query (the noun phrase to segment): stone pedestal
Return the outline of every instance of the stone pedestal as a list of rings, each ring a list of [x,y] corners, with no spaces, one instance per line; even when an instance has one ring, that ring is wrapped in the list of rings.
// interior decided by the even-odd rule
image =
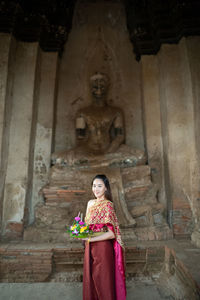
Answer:
[[[146,164],[141,166],[125,168],[88,168],[76,170],[65,167],[52,167],[51,172],[49,185],[43,188],[44,202],[37,205],[35,213],[35,223],[24,230],[24,240],[29,241],[52,242],[74,242],[70,238],[66,228],[73,223],[74,218],[79,212],[84,214],[86,210],[87,202],[94,197],[90,188],[93,177],[97,174],[106,174],[110,181],[113,199],[122,234],[123,241],[138,240],[164,240],[172,238],[172,233],[165,221],[164,214],[164,207],[158,201],[156,197],[157,191],[157,187],[151,182],[150,169]]]

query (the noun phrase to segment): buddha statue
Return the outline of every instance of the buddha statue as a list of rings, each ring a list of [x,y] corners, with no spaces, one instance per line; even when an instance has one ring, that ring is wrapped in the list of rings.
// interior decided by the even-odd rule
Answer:
[[[89,106],[79,110],[76,115],[76,147],[69,150],[52,154],[52,164],[55,165],[84,167],[88,166],[92,167],[105,166],[123,166],[123,164],[127,164],[131,166],[145,163],[145,156],[143,151],[133,149],[124,144],[125,139],[124,128],[124,118],[122,110],[119,108],[108,105],[107,101],[107,95],[109,84],[109,79],[107,75],[99,72],[97,72],[92,76],[90,78],[90,89],[92,97],[92,104]]]

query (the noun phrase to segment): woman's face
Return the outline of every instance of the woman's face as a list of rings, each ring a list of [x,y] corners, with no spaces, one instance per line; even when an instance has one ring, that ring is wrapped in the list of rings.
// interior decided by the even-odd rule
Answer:
[[[99,199],[100,198],[104,199],[104,196],[106,189],[104,182],[100,179],[95,179],[93,182],[92,188],[93,194],[94,192],[95,197]]]

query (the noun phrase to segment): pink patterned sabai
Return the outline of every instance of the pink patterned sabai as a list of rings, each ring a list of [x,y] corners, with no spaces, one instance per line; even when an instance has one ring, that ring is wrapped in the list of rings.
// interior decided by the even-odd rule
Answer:
[[[116,300],[126,300],[126,287],[125,278],[124,257],[123,244],[119,227],[118,221],[114,210],[113,203],[108,200],[101,200],[103,201],[94,200],[94,204],[89,207],[85,220],[86,224],[89,225],[90,229],[94,231],[94,232],[98,232],[102,230],[105,226],[110,229],[114,232],[116,238],[113,240],[113,244],[115,256],[115,271],[116,293]]]

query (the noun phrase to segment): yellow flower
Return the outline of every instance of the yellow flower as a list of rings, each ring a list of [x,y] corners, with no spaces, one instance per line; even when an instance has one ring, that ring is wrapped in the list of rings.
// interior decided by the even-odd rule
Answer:
[[[72,226],[71,225],[71,230],[74,230],[76,227],[76,225]]]
[[[80,230],[80,233],[84,232],[87,228],[87,226],[84,226],[86,227],[82,227]]]

